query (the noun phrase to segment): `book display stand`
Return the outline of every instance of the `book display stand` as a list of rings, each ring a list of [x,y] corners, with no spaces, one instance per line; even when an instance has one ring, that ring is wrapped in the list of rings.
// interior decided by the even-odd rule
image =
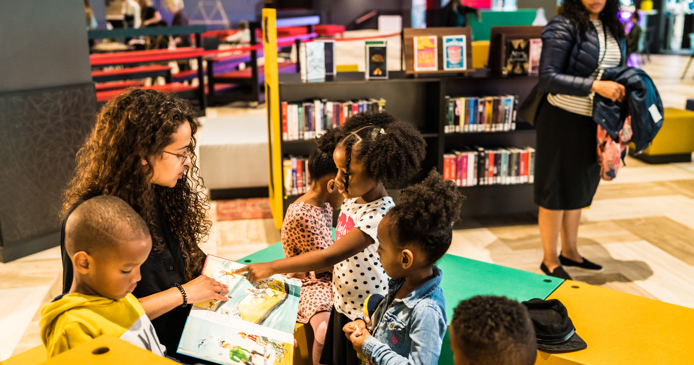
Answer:
[[[286,208],[299,197],[284,192],[283,158],[290,156],[307,157],[316,146],[313,140],[283,141],[281,102],[295,103],[316,99],[337,100],[386,99],[385,110],[400,120],[416,125],[426,142],[426,156],[422,163],[420,173],[409,183],[415,183],[423,179],[434,167],[442,174],[444,170],[444,153],[469,146],[478,146],[484,148],[515,147],[536,147],[535,132],[532,126],[522,120],[516,120],[516,130],[493,132],[445,133],[448,109],[446,96],[516,95],[520,104],[538,81],[537,77],[505,77],[485,69],[478,69],[459,76],[460,72],[441,71],[432,77],[414,77],[406,71],[390,71],[388,80],[365,80],[364,72],[342,72],[332,81],[313,83],[303,83],[299,74],[282,74],[266,77],[266,93],[273,93],[267,98],[268,114],[268,132],[270,136],[270,203],[277,229],[281,228]],[[490,185],[458,187],[467,198],[461,210],[461,217],[533,212],[538,208],[533,201],[533,185],[528,183],[513,185]],[[397,204],[400,186],[388,191]],[[472,57],[468,40],[467,59],[470,66]],[[267,80],[277,80],[276,85],[267,85]],[[266,74],[269,68],[268,56],[266,52]],[[409,46],[414,47],[410,36]],[[269,24],[265,29],[274,30]],[[265,40],[274,39],[270,34]],[[403,33],[411,35],[407,28]]]

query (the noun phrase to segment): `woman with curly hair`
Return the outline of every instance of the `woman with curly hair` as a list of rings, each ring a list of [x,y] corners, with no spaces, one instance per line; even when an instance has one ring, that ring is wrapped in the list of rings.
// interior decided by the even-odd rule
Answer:
[[[104,105],[98,114],[96,124],[78,153],[76,172],[65,193],[62,212],[63,226],[61,245],[63,268],[63,292],[68,292],[73,284],[73,268],[65,250],[65,223],[69,215],[82,202],[98,195],[111,195],[123,199],[145,220],[152,236],[152,250],[149,257],[141,267],[141,279],[133,293],[139,300],[153,324],[162,343],[167,347],[170,354],[175,354],[188,313],[189,304],[211,299],[228,300],[221,293],[227,290],[225,286],[201,274],[206,255],[198,246],[209,234],[211,222],[206,216],[209,206],[202,180],[198,175],[195,151],[197,124],[194,112],[189,103],[172,95],[151,90],[133,89],[113,98]]]
[[[385,294],[388,278],[381,265],[376,250],[378,246],[377,228],[380,221],[394,205],[392,198],[387,195],[386,187],[402,186],[419,171],[421,162],[425,155],[425,141],[414,125],[397,120],[389,113],[360,113],[348,119],[342,128],[343,137],[332,155],[338,172],[330,187],[338,190],[344,197],[336,229],[336,241],[328,248],[266,263],[250,264],[236,272],[248,272],[247,278],[251,281],[258,281],[278,273],[307,272],[333,266],[333,289],[335,294],[320,364],[362,364],[357,354],[342,332],[342,326],[354,320],[362,313],[363,300],[371,293]]]
[[[597,125],[593,118],[593,97],[596,93],[612,100],[621,100],[625,94],[625,88],[616,82],[600,80],[605,69],[624,65],[626,61],[626,45],[624,28],[618,19],[620,0],[564,0],[561,14],[552,19],[542,32],[543,45],[538,87],[547,97],[539,108],[535,123],[537,131],[537,160],[534,190],[535,201],[539,206],[539,228],[545,256],[540,268],[545,274],[566,279],[571,279],[562,266],[572,266],[589,270],[602,270],[601,266],[587,260],[578,253],[577,242],[581,209],[590,206],[600,180],[600,168],[597,162]],[[562,252],[557,256],[556,246],[560,232]]]

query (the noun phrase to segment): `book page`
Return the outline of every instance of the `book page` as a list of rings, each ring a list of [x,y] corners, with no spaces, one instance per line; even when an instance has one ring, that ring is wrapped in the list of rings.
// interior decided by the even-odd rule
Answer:
[[[203,274],[229,286],[228,301],[224,302],[213,300],[194,304],[184,329],[178,351],[180,353],[224,364],[290,364],[293,356],[293,335],[298,309],[301,281],[294,279],[289,279],[282,275],[276,275],[258,284],[253,284],[246,280],[244,275],[237,275],[232,272],[245,265],[208,254]]]

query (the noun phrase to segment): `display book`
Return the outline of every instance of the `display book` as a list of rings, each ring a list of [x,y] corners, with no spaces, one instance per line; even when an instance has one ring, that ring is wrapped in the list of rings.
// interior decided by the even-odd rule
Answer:
[[[539,72],[540,59],[542,47],[542,40],[537,37],[532,39],[510,39],[506,40],[506,51],[503,72],[506,75],[537,75]]]
[[[329,101],[325,99],[315,99],[302,102],[281,102],[281,115],[282,141],[307,140],[311,140],[319,136],[326,130],[342,126],[347,119],[353,115],[362,112],[372,112],[377,113],[385,110],[386,103],[386,99],[376,99],[372,98],[368,100],[364,99],[345,101]]]
[[[513,95],[498,96],[462,97],[445,96],[447,108],[447,122],[444,126],[444,133],[450,133],[494,132],[516,130],[516,109],[518,102],[517,96]]]
[[[293,362],[294,339],[293,335],[298,309],[301,281],[280,275],[275,275],[255,285],[246,280],[245,275],[234,274],[233,270],[246,266],[241,264],[208,254],[203,270],[203,274],[229,286],[228,301],[211,300],[194,304],[187,319],[178,348],[178,353],[221,364],[236,365],[240,364],[289,365]]]
[[[531,147],[519,148],[509,147],[505,148],[487,149],[475,146],[444,154],[443,175],[445,179],[455,181],[456,185],[464,187],[482,185],[506,185],[534,183],[535,157],[535,149]]]
[[[332,40],[315,40],[310,42],[301,43],[299,50],[300,75],[303,82],[321,82],[326,80],[326,76],[332,76],[336,75],[336,67],[334,55],[335,53],[335,42]]]
[[[438,40],[436,35],[413,36],[414,71],[418,72],[425,71],[438,71]],[[451,35],[449,36],[442,36],[443,54],[443,69],[446,71],[463,71],[467,70],[467,53],[466,35]]]
[[[387,40],[374,40],[372,41],[365,41],[365,55],[366,57],[365,62],[366,68],[365,77],[367,80],[372,79],[388,79],[387,58]]]

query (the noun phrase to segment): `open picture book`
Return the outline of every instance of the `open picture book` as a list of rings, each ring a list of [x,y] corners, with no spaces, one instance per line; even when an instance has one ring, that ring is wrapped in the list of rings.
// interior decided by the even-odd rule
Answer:
[[[194,304],[187,320],[177,352],[182,354],[222,364],[267,365],[291,364],[293,359],[294,329],[298,310],[301,282],[281,275],[275,275],[257,284],[250,283],[244,275],[233,274],[233,271],[246,265],[208,254],[203,270],[203,274],[229,286],[228,302],[212,300]]]

